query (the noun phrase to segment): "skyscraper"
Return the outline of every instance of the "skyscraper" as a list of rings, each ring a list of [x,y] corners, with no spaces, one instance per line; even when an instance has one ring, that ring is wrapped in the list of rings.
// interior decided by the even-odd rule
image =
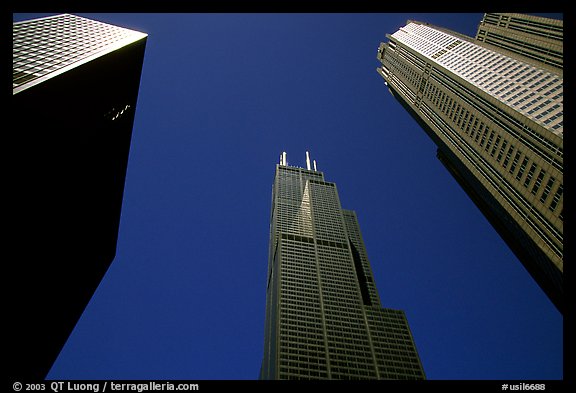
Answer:
[[[563,313],[563,110],[562,21],[516,14],[486,14],[478,30],[477,39],[421,22],[411,21],[388,37],[388,42],[379,44],[377,58],[382,64],[377,69],[392,94],[423,128],[438,147],[437,156],[495,228],[557,308]]]
[[[72,15],[65,14],[13,23],[13,94],[11,106],[12,132],[16,140],[18,177],[12,190],[17,201],[17,223],[13,231],[18,237],[11,267],[10,318],[11,323],[9,373],[11,377],[45,378],[115,255],[126,171],[147,34]]]
[[[508,51],[512,56],[516,56],[524,61],[562,75],[563,65],[563,21],[531,15],[506,13],[486,13],[480,23],[476,36],[476,40],[485,43],[487,48],[493,48],[504,53]]]
[[[260,375],[260,379],[424,379],[424,372],[404,312],[382,308],[355,213],[341,208],[336,184],[325,180],[322,172],[316,170],[316,162],[311,163],[307,152],[307,169],[288,165],[284,152],[277,167],[272,192],[272,206],[270,232],[264,354]]]

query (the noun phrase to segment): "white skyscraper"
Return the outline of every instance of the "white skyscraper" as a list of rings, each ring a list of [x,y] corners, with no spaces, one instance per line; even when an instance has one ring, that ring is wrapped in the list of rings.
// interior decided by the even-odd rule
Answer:
[[[484,214],[557,307],[563,311],[563,106],[563,74],[557,51],[560,47],[562,21],[517,14],[490,15],[485,16],[480,36],[490,40],[490,44],[461,34],[420,22],[410,21],[388,37],[389,41],[379,45],[377,57],[381,64],[377,69],[392,94],[419,123],[438,147],[438,157]],[[487,32],[486,23],[490,28],[498,24],[497,35]],[[519,36],[527,43],[523,46]],[[512,48],[510,41],[518,44]]]
[[[481,46],[476,42],[471,42],[424,24],[410,22],[391,36],[396,41],[417,52],[431,63],[443,68],[482,90],[499,101],[521,113],[556,134],[561,136],[563,132],[563,77],[511,57]],[[387,74],[385,65],[382,69],[383,75]]]

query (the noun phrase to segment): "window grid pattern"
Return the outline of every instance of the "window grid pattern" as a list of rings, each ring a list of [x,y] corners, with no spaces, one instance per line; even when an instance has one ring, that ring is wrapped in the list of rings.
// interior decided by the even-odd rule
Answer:
[[[470,42],[461,40],[449,34],[418,23],[410,23],[392,35],[394,39],[428,58],[431,63],[436,64],[450,71],[551,131],[560,136],[563,134],[563,78],[560,76]],[[394,51],[399,51],[397,44]]]
[[[351,260],[349,250],[345,249],[322,245],[317,245],[318,259],[326,324],[326,334],[330,359],[331,377],[335,379],[376,379],[376,373],[366,325],[364,320],[362,304],[360,300],[356,275]]]
[[[281,270],[279,342],[279,370],[281,379],[302,378],[306,379],[327,378],[327,361],[325,347],[322,316],[320,304],[320,291],[316,265],[315,247],[312,239],[297,239],[292,236],[284,235],[281,244],[281,255],[282,263]]]
[[[370,300],[372,304],[380,304],[380,301],[378,293],[374,280],[369,260],[367,254],[356,215],[354,211],[346,210],[342,210],[347,233],[350,241],[358,251],[361,261],[363,271],[366,278],[366,285],[368,289]]]
[[[367,307],[366,312],[368,322],[372,335],[372,339],[376,354],[377,364],[382,379],[423,379],[424,375],[420,361],[417,355],[410,329],[404,314],[401,310],[383,309],[371,307]]]
[[[144,35],[138,32],[69,14],[55,16],[14,23],[13,28],[13,87],[16,87],[82,60],[90,57],[126,39],[140,38]]]
[[[341,207],[336,193],[336,189],[334,183],[321,182],[310,179],[310,184],[312,193],[312,197],[314,201],[313,215],[315,235],[317,239],[345,243],[347,239],[343,222],[341,218]]]
[[[562,141],[556,141],[527,125],[525,120],[520,117],[511,115],[497,106],[489,102],[471,90],[467,89],[438,69],[430,69],[426,66],[423,78],[425,85],[425,89],[429,89],[428,83],[431,78],[437,78],[441,76],[455,86],[450,92],[437,89],[436,95],[443,94],[441,103],[444,104],[441,108],[442,112],[450,109],[449,104],[454,108],[456,103],[450,100],[451,96],[457,95],[479,111],[490,120],[500,125],[513,137],[527,145],[558,169],[562,171],[563,147]],[[418,105],[421,98],[416,96],[416,86],[414,80],[406,78],[407,74],[418,73],[409,69],[417,66],[405,56],[408,51],[397,45],[393,51],[387,50],[385,45],[380,47],[381,52],[380,59],[383,63],[383,68],[378,70],[386,81],[402,94],[407,101]],[[418,65],[418,70],[423,69]],[[423,81],[419,81],[420,87]],[[386,73],[382,69],[387,69]]]
[[[439,69],[432,69],[424,90],[425,104],[420,104],[420,112],[441,129],[444,128],[457,138],[455,149],[474,150],[473,158],[469,158],[472,168],[482,165],[485,169],[474,169],[489,182],[493,182],[494,192],[499,195],[512,206],[519,222],[526,222],[532,229],[537,242],[545,245],[560,259],[557,263],[562,264],[563,221],[562,206],[557,208],[556,204],[562,205],[562,193],[555,192],[556,198],[548,200],[546,206],[541,205],[546,198],[537,200],[542,182],[537,183],[535,189],[530,189],[532,177],[529,171],[526,177],[526,165],[532,165],[533,172],[541,168],[552,176],[562,177],[562,161],[555,158],[561,154],[561,146],[554,148],[554,144],[548,143],[535,132],[526,135],[527,127],[521,124],[512,126],[503,121],[509,118],[494,113],[491,107],[483,108],[484,103],[489,104]],[[503,146],[507,146],[517,138],[524,146],[511,146],[504,157],[504,150],[495,159],[493,153],[488,158],[485,152],[491,152],[492,142],[496,134]],[[397,43],[394,50],[396,61],[404,63],[404,68],[409,67],[416,68],[414,61],[400,57],[401,52]],[[389,70],[388,82],[396,88],[396,80],[390,76],[396,71],[396,64],[387,62],[388,58],[384,54],[383,59]],[[406,80],[409,89],[416,90],[418,86],[412,86],[412,81]],[[444,120],[434,120],[439,114],[445,115]],[[470,137],[469,142],[462,138],[463,133]],[[495,181],[489,173],[496,174]],[[413,100],[414,104],[419,105],[419,100]],[[557,213],[551,217],[547,212]],[[408,74],[403,69],[399,74]],[[504,171],[507,167],[510,177]],[[513,127],[521,127],[520,132]]]
[[[507,177],[507,181],[520,193],[524,204],[531,210],[535,203],[539,211],[544,211],[546,206],[539,206],[535,199],[528,195],[522,188],[529,189],[531,184],[533,173],[539,168],[547,170],[557,176],[561,177],[563,173],[557,169],[562,169],[555,160],[549,163],[545,161],[551,156],[538,154],[540,149],[535,149],[533,144],[527,143],[526,139],[522,140],[523,144],[516,148],[511,144],[506,157],[502,163],[503,150],[495,160],[492,154],[489,159],[482,151],[482,138],[478,144],[478,139],[481,132],[484,139],[490,126],[484,125],[490,123],[490,119],[478,113],[478,105],[474,106],[471,102],[463,102],[452,94],[449,88],[448,80],[439,77],[443,74],[437,73],[438,77],[434,76],[437,84],[431,82],[428,97],[431,105],[439,109],[438,96],[451,102],[457,102],[465,109],[467,122],[456,122],[456,127],[451,126],[456,133],[465,134],[470,137],[470,142],[463,142],[464,146],[473,141],[477,144],[474,149],[481,154],[483,159],[502,174],[505,174],[504,170],[508,168],[508,173],[515,178]],[[492,127],[496,129],[499,135],[506,145],[516,137],[509,128],[498,127],[498,124],[492,123]],[[559,230],[550,229],[561,243],[562,240],[561,224]],[[555,226],[548,218],[542,217],[550,228]],[[538,187],[531,194],[537,196],[541,183],[538,183]],[[513,152],[515,152],[509,168],[508,162]],[[448,119],[455,123],[455,118],[449,115]],[[458,86],[462,92],[466,90],[463,86]],[[530,169],[526,175],[526,168],[530,163]],[[485,147],[484,152],[489,151]]]
[[[284,168],[278,167],[277,176],[279,180],[275,184],[275,193],[277,197],[273,214],[274,232],[281,232],[305,236],[312,236],[312,223],[309,194],[310,187],[306,180],[307,177],[312,177],[321,181],[324,177],[311,175],[301,176],[300,171],[287,170],[291,168]]]
[[[436,84],[431,82],[427,97],[430,101],[420,107],[421,113],[440,129],[445,128],[454,138],[455,149],[474,150],[474,155],[467,161],[474,167],[480,165],[487,169],[477,171],[491,183],[493,177],[490,173],[500,172],[496,177],[502,179],[494,188],[496,194],[504,196],[519,214],[521,221],[526,221],[548,247],[561,258],[563,237],[562,232],[562,222],[552,222],[546,213],[547,206],[543,206],[537,198],[538,188],[533,195],[530,189],[532,174],[542,165],[540,160],[526,147],[516,149],[511,163],[508,169],[509,177],[505,173],[504,165],[507,159],[502,163],[492,157],[488,157],[485,153],[490,149],[484,145],[493,130],[487,125],[488,121],[472,107],[454,98],[441,83]],[[501,130],[497,130],[502,138],[511,138]],[[438,120],[438,112],[447,116],[444,120]],[[468,120],[465,122],[458,122],[457,115]],[[525,172],[529,162],[531,166],[527,177]],[[547,170],[557,173],[550,166],[546,166]],[[446,105],[441,100],[447,100],[452,104]],[[442,82],[439,78],[433,82]],[[513,147],[507,153],[512,154]],[[471,139],[467,139],[462,135],[466,135]],[[442,94],[435,93],[442,90]]]
[[[530,128],[521,116],[511,114],[470,88],[461,80],[426,58],[421,58],[428,62],[424,67],[412,59],[417,53],[395,41],[392,50],[388,44],[380,45],[378,57],[383,65],[381,74],[389,85],[397,91],[432,128],[433,132],[453,151],[518,223],[550,259],[547,263],[562,271],[563,267],[563,151],[562,140],[547,136],[541,131]],[[411,80],[405,76],[420,73],[420,79],[413,76]],[[465,48],[460,43],[454,50]],[[511,64],[503,63],[499,67],[507,67]],[[412,51],[409,59],[404,54]],[[552,86],[549,80],[544,86]]]
[[[429,99],[431,106],[435,107],[441,113],[447,116],[452,123],[451,128],[455,128],[469,135],[477,152],[491,152],[490,157],[494,160],[494,154],[498,146],[492,146],[492,142],[496,133],[487,125],[492,119],[483,116],[478,111],[478,103],[464,102],[451,91],[440,76],[447,80],[447,76],[439,71],[432,73],[426,87],[425,97]],[[502,149],[496,158],[496,168],[500,165],[504,168],[509,168],[510,175],[515,175],[515,179],[522,182],[523,188],[530,188],[532,175],[529,171],[527,177],[522,177],[525,173],[525,167],[529,162],[522,151],[530,151],[541,152],[541,157],[532,156],[531,168],[534,172],[541,165],[550,167],[542,162],[542,157],[560,170],[563,166],[543,150],[528,141],[524,136],[521,140],[528,146],[516,150],[512,144],[504,157],[504,148],[509,145],[509,140],[513,140],[518,134],[509,128],[498,130],[498,144],[502,143]],[[562,238],[561,231],[553,229],[554,225],[548,219],[543,218],[547,226],[561,244]],[[530,192],[536,197],[542,183],[538,182]],[[523,196],[528,210],[532,210],[531,205],[535,202]],[[515,150],[515,155],[509,167],[511,155]],[[552,167],[551,172],[559,173]],[[465,88],[458,85],[461,92]],[[495,123],[491,126],[498,128]],[[548,210],[556,212],[554,208]],[[545,207],[540,207],[541,212]],[[395,51],[398,52],[398,45]]]
[[[362,256],[362,266],[373,288],[371,310],[380,310],[380,305],[355,213],[341,209],[335,184],[326,182],[320,172],[312,172],[299,168],[278,165],[273,190],[273,207],[271,232],[271,252],[269,266],[269,283],[267,302],[275,298],[274,293],[278,293],[278,305],[267,304],[267,325],[272,333],[265,339],[277,349],[265,350],[264,370],[275,370],[268,377],[283,379],[370,379],[381,378],[380,371],[386,371],[386,378],[401,379],[414,377],[412,370],[412,358],[418,358],[415,346],[410,347],[413,353],[394,364],[394,370],[387,368],[390,362],[377,366],[375,349],[371,337],[386,325],[368,324],[354,261],[351,252],[351,241]],[[312,232],[293,229],[302,227],[297,211],[300,206],[306,206],[306,220],[311,221]],[[395,340],[382,331],[382,337],[389,337],[389,345]],[[279,270],[278,280],[274,280],[275,274],[271,269]],[[403,360],[407,362],[405,370],[401,367]],[[423,379],[424,375],[421,369],[419,376]],[[271,322],[278,318],[278,325]]]
[[[544,64],[563,69],[563,21],[530,15],[486,13],[481,22],[476,37],[478,41],[485,42],[498,47],[537,61],[540,64]]]
[[[538,123],[534,118],[545,119],[544,112],[558,114],[563,93],[558,71],[545,66],[531,67],[528,63],[516,61],[517,57],[500,57],[478,45],[474,48],[466,37],[456,34],[463,42],[433,59],[430,51],[425,55],[419,53],[429,42],[413,34],[403,43],[393,35],[387,35],[389,42],[380,44],[376,58],[383,64],[377,70],[393,95],[422,126],[438,147],[438,157],[503,237],[547,294],[554,301],[563,297],[563,141],[558,129]],[[450,57],[450,51],[494,69],[494,75],[486,74],[483,69],[467,68],[454,57]],[[487,90],[469,82],[480,77]],[[426,63],[424,67],[414,62],[412,56],[419,56]],[[412,73],[420,73],[420,77],[406,78]],[[397,37],[404,37],[409,34],[403,31]],[[535,102],[535,97],[541,97],[540,102]],[[410,51],[412,57],[403,56]],[[561,121],[549,124],[562,125]],[[557,121],[548,116],[547,120]]]
[[[486,13],[483,18],[482,24],[492,25],[505,27],[520,31],[544,38],[552,39],[556,41],[563,41],[563,22],[560,20],[551,19],[537,16],[521,14],[512,14]]]

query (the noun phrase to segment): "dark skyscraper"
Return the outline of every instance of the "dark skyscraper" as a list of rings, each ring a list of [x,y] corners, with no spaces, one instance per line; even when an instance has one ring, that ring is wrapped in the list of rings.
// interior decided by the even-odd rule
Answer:
[[[421,22],[410,21],[396,32],[388,36],[388,42],[380,44],[377,57],[381,64],[377,70],[392,94],[417,121],[438,147],[438,157],[502,237],[557,308],[564,312],[563,265],[563,92],[562,21],[520,14],[485,14],[478,31],[477,39]]]
[[[13,189],[19,208],[15,229],[19,242],[13,244],[18,250],[13,254],[10,297],[9,374],[12,378],[44,378],[49,370],[115,256],[125,178],[147,35],[142,33],[72,15],[66,14],[13,23],[13,95],[10,115],[13,120],[12,132],[16,138],[18,178]]]
[[[260,379],[425,379],[424,372],[404,312],[382,308],[355,212],[341,209],[336,184],[325,180],[323,173],[316,170],[316,161],[311,164],[307,153],[307,169],[287,165],[284,152],[277,167],[273,186],[267,290],[264,356],[260,373]]]

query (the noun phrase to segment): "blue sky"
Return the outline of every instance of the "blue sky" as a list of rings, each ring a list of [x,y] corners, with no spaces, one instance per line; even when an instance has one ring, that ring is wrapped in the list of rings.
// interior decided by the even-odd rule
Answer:
[[[411,19],[426,21],[473,36],[483,14],[358,14],[136,14],[77,14],[150,34],[148,38],[127,173],[116,257],[48,376],[53,379],[257,379],[262,356],[271,187],[279,153],[287,151],[289,165],[304,166],[307,149],[328,180],[337,184],[343,208],[356,210],[383,307],[405,310],[428,379],[561,379],[563,375],[563,318],[437,158],[435,145],[388,91],[377,71],[376,51],[380,42]],[[14,14],[14,21],[51,14]]]

